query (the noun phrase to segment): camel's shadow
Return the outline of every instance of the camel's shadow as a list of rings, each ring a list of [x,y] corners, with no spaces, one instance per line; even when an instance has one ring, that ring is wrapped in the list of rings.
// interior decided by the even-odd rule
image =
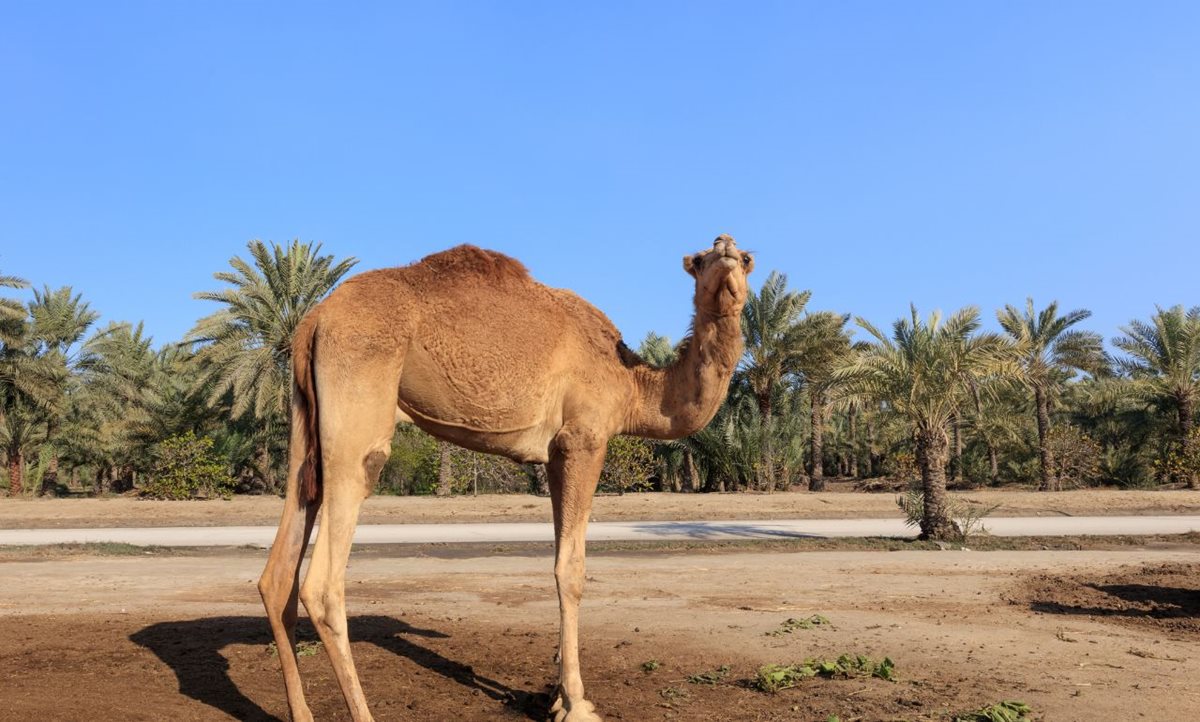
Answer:
[[[223,616],[153,624],[130,635],[131,641],[150,650],[174,671],[182,694],[222,711],[239,720],[279,720],[242,692],[229,676],[229,661],[219,652],[231,644],[261,645],[265,648],[272,640],[265,616]],[[503,703],[511,710],[532,720],[545,719],[550,697],[543,692],[516,690],[496,681],[479,675],[470,666],[447,658],[432,650],[412,642],[407,637],[445,638],[450,635],[437,631],[417,628],[390,616],[369,615],[349,618],[349,630],[352,641],[366,641],[412,661],[424,668]],[[297,639],[315,639],[316,635],[307,619],[302,618],[297,629]],[[283,696],[282,677],[279,677],[279,695]]]

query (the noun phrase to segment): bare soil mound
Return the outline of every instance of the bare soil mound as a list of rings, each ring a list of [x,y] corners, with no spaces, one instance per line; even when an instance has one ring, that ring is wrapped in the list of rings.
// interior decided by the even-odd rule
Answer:
[[[1156,632],[1173,639],[1195,641],[1200,639],[1200,563],[1158,563],[1124,568],[1117,572],[1098,577],[1094,575],[1064,576],[1049,574],[1039,574],[1024,582],[1021,589],[1009,600],[1017,604],[1027,604],[1031,610],[1039,613],[1089,617],[1094,619]]]

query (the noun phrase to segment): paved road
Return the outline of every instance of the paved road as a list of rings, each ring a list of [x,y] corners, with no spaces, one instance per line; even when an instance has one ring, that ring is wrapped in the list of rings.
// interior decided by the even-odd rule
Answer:
[[[837,520],[594,522],[589,525],[588,539],[598,541],[775,539],[805,537],[913,537],[916,532],[898,519],[851,519]],[[182,527],[0,530],[0,545],[27,545],[98,542],[120,542],[138,545],[184,546],[270,545],[275,533],[275,527]],[[985,521],[988,532],[998,536],[1170,534],[1200,531],[1200,516],[1137,516],[1133,517],[998,517]],[[421,524],[359,525],[354,542],[364,544],[395,543],[505,542],[552,541],[552,526],[548,523],[467,523],[459,524]]]

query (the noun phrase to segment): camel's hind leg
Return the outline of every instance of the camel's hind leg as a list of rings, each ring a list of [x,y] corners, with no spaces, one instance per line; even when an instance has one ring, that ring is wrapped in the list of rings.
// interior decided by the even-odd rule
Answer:
[[[302,500],[298,488],[298,474],[304,454],[303,432],[296,426],[292,439],[287,490],[282,518],[263,573],[258,585],[272,630],[284,677],[287,696],[292,718],[295,722],[308,722],[313,719],[305,700],[295,652],[295,630],[298,608],[299,570],[321,499],[306,503]]]
[[[356,378],[343,381],[319,379],[323,482],[323,496],[320,524],[308,570],[300,591],[300,597],[323,643],[352,716],[356,722],[372,719],[352,659],[345,607],[345,571],[362,501],[369,495],[388,456],[395,423],[396,383],[380,384],[380,378],[393,379],[389,373],[370,378],[360,373]]]

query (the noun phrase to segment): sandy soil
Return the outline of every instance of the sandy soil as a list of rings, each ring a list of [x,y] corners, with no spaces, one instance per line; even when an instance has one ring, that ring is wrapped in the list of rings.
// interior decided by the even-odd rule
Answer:
[[[1197,719],[1200,684],[1194,673],[1200,634],[1200,558],[1195,551],[1140,551],[1012,552],[609,553],[590,558],[582,629],[585,676],[591,696],[608,720],[806,720],[949,720],[952,714],[1010,698],[1028,702],[1041,720]],[[0,668],[0,718],[49,720],[286,719],[282,687],[254,587],[264,554],[239,549],[226,554],[186,557],[98,557],[0,562],[0,638],[7,660]],[[356,553],[350,564],[348,590],[356,659],[378,720],[541,720],[555,674],[556,606],[548,556],[397,557]],[[746,686],[760,665],[849,652],[894,659],[899,680],[810,680],[771,696]],[[348,718],[323,653],[300,659],[317,719]],[[787,617],[827,616],[833,625],[771,637]],[[730,672],[716,685],[691,684],[686,677],[725,665]],[[653,658],[662,665],[651,673],[640,666]]]
[[[170,502],[121,497],[96,499],[0,499],[0,528],[70,528],[116,526],[179,526],[276,525],[284,502],[280,498],[239,496],[229,500]],[[894,494],[792,492],[772,494],[640,494],[596,497],[592,518],[604,521],[713,519],[874,518],[899,516]],[[1020,491],[987,491],[955,492],[951,495],[965,503],[986,507],[998,505],[995,516],[1027,516],[1050,515],[1087,516],[1155,514],[1200,514],[1200,492],[1183,490],[1149,491],[1082,490],[1052,493]],[[501,521],[520,522],[549,521],[550,499],[528,495],[493,495],[449,498],[373,496],[364,505],[361,524]]]

